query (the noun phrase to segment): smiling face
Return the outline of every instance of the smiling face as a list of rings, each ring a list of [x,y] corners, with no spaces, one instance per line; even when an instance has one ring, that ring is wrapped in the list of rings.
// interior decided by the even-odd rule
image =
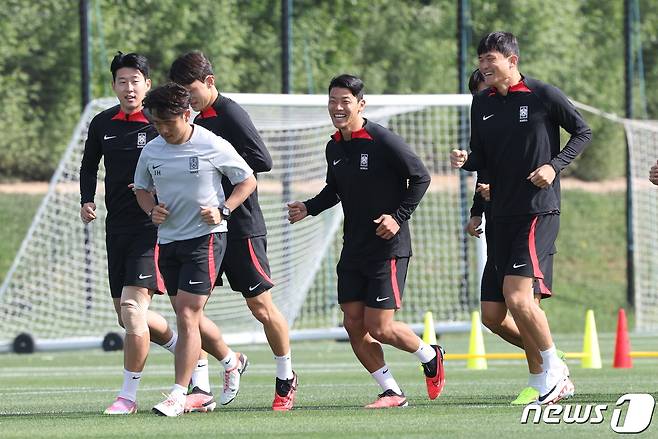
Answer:
[[[479,69],[484,78],[484,82],[487,87],[495,87],[500,90],[505,89],[512,85],[516,84],[520,79],[520,75],[517,70],[518,56],[513,54],[509,56],[506,56],[500,52],[496,51],[489,51],[478,56],[479,65]]]
[[[116,76],[112,84],[113,89],[120,102],[120,106],[122,111],[127,114],[131,114],[141,109],[143,100],[151,85],[151,80],[144,77],[141,71],[135,68],[128,67],[124,67],[116,70]]]
[[[363,120],[362,113],[365,107],[365,99],[359,99],[353,95],[349,88],[335,87],[331,89],[329,94],[328,109],[330,117],[334,126],[344,134],[353,132],[359,130],[363,125]]]

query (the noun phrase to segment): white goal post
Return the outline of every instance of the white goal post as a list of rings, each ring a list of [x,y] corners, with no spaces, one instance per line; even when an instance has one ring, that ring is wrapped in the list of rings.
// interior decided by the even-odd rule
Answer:
[[[96,221],[85,227],[79,220],[79,166],[89,123],[95,114],[117,103],[116,99],[105,98],[92,101],[83,113],[15,260],[0,290],[0,350],[11,350],[14,337],[24,332],[33,337],[37,350],[98,346],[107,333],[120,332],[109,294],[104,234],[103,167],[99,170]],[[337,303],[335,266],[340,251],[342,214],[339,206],[291,227],[286,221],[285,201],[309,199],[323,187],[326,169],[323,149],[334,130],[327,113],[327,95],[227,94],[247,110],[272,154],[274,165],[272,172],[259,174],[259,197],[268,228],[268,253],[274,281],[273,298],[292,327],[292,338],[345,338],[345,332],[340,326],[342,316]],[[438,332],[470,330],[470,312],[479,306],[479,270],[482,252],[463,230],[472,198],[473,181],[466,173],[450,169],[447,153],[456,146],[467,147],[471,95],[367,95],[366,117],[388,127],[403,137],[420,156],[432,174],[431,186],[411,220],[413,250],[402,307],[397,316],[420,333],[424,314],[432,311]],[[265,338],[259,323],[252,317],[241,295],[225,287],[216,288],[205,311],[222,329],[229,343],[265,342]],[[167,297],[155,296],[152,307],[175,325],[175,319]],[[657,240],[655,188],[642,182],[642,191],[653,197],[652,206],[645,214],[652,215],[653,235]],[[648,153],[656,161],[656,133],[648,137],[643,127],[641,133],[629,135],[635,145],[637,137],[649,140]],[[646,312],[657,313],[656,295],[655,290],[647,295],[653,302],[636,301]],[[637,164],[638,175],[645,175],[644,165]],[[641,281],[637,288],[647,288]]]

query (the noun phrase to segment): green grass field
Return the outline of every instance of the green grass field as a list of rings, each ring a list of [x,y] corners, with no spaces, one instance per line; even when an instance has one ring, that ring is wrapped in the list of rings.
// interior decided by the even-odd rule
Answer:
[[[274,413],[270,408],[273,391],[274,362],[268,348],[262,345],[241,347],[249,355],[252,364],[243,377],[240,394],[232,404],[207,414],[188,414],[176,419],[158,417],[150,412],[151,407],[162,399],[161,394],[169,389],[173,379],[172,355],[156,346],[148,360],[138,396],[140,411],[136,415],[125,417],[102,416],[102,411],[113,399],[121,384],[122,356],[120,352],[85,351],[62,353],[41,353],[27,356],[7,355],[0,356],[0,438],[101,438],[132,437],[148,438],[191,437],[226,437],[262,438],[271,437],[322,438],[460,438],[527,437],[538,434],[543,438],[586,438],[615,436],[610,427],[611,414],[617,399],[625,393],[651,393],[658,398],[658,379],[655,360],[636,360],[633,369],[617,370],[610,367],[613,338],[608,335],[600,338],[605,367],[600,370],[581,369],[574,359],[570,363],[577,394],[570,404],[610,404],[602,424],[521,425],[520,420],[522,409],[507,404],[525,384],[527,370],[521,361],[489,361],[489,370],[479,371],[467,370],[463,361],[446,362],[447,383],[442,395],[435,401],[427,400],[423,379],[412,355],[389,349],[385,350],[389,365],[409,399],[409,408],[372,411],[361,408],[375,398],[378,388],[352,354],[349,344],[330,341],[294,344],[293,361],[300,380],[296,409],[288,413]],[[443,337],[440,342],[451,352],[464,352],[468,340],[463,334]],[[581,350],[580,336],[558,336],[560,348],[570,351]],[[513,351],[512,347],[485,333],[485,342],[489,351]],[[640,350],[655,346],[655,339],[634,337],[633,349]],[[211,361],[212,386],[217,390],[220,385],[217,362]],[[640,437],[657,437],[658,420],[653,423]]]

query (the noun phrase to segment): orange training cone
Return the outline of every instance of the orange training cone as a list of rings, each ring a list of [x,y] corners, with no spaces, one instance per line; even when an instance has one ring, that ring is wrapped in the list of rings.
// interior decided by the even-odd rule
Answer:
[[[613,366],[615,368],[632,368],[632,359],[630,355],[630,342],[628,334],[627,321],[625,311],[622,307],[618,312],[618,319]]]

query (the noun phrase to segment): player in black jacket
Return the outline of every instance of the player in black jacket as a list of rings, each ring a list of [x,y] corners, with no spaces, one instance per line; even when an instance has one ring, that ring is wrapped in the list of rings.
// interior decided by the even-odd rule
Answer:
[[[441,347],[424,343],[407,325],[394,319],[395,310],[400,308],[408,264],[411,253],[411,239],[408,221],[430,184],[430,175],[421,160],[401,138],[380,125],[363,118],[362,113],[365,107],[363,96],[364,83],[353,75],[341,75],[332,79],[329,88],[328,110],[334,126],[338,129],[326,146],[327,175],[326,185],[318,195],[304,202],[295,201],[288,204],[290,222],[295,223],[310,215],[316,215],[340,202],[344,213],[344,244],[337,268],[338,278],[338,301],[344,314],[344,325],[357,358],[384,390],[375,402],[365,407],[370,408],[399,407],[407,405],[407,400],[385,363],[381,342],[415,354],[423,365],[429,399],[437,398],[444,386],[443,351]]]
[[[297,386],[297,377],[292,368],[288,323],[273,301],[270,290],[274,285],[271,275],[266,250],[267,245],[265,221],[259,203],[256,190],[237,208],[223,216],[228,217],[228,239],[226,252],[221,266],[217,284],[222,286],[222,273],[226,274],[227,279],[232,289],[241,293],[255,318],[262,323],[269,344],[275,356],[276,366],[275,394],[272,406],[273,410],[286,411],[293,407]],[[237,103],[219,93],[215,83],[215,77],[211,63],[202,52],[194,51],[185,54],[176,59],[170,68],[170,79],[184,86],[192,95],[192,109],[199,112],[194,122],[228,141],[245,160],[255,173],[271,171],[272,159],[263,141],[246,111]],[[221,181],[227,198],[233,192],[233,186],[225,176]]]
[[[552,256],[559,227],[560,199],[559,173],[583,150],[591,138],[591,131],[579,113],[559,89],[523,75],[518,71],[519,51],[515,36],[505,32],[493,32],[484,37],[478,45],[479,68],[490,88],[475,95],[471,109],[471,153],[455,149],[451,154],[451,165],[473,171],[486,169],[490,175],[492,211],[494,222],[494,258],[497,272],[503,287],[505,301],[520,331],[526,350],[539,349],[542,360],[542,381],[537,402],[541,404],[552,403],[572,395],[574,390],[566,365],[558,358],[546,317],[532,297],[533,285],[537,285],[542,294],[547,296],[552,293],[546,284],[546,273],[552,270]],[[564,128],[571,136],[564,148],[560,149],[560,127]]]
[[[121,103],[96,115],[90,123],[80,170],[81,218],[86,225],[96,219],[96,206],[94,202],[96,191],[98,167],[103,156],[105,167],[106,240],[110,289],[119,323],[126,331],[124,346],[124,380],[122,389],[114,403],[107,408],[105,414],[131,414],[137,410],[136,394],[151,340],[173,352],[177,337],[162,316],[148,309],[153,293],[162,294],[166,289],[157,267],[157,252],[156,247],[157,229],[139,206],[131,189],[135,168],[142,149],[148,142],[157,136],[142,111],[142,101],[151,84],[147,58],[135,53],[123,54],[119,52],[111,62],[112,88]]]
[[[491,213],[489,176],[486,170],[480,170],[477,174],[477,184],[470,213],[471,217],[466,227],[467,234],[476,237],[481,237],[482,231],[482,217],[486,218],[484,234],[487,247],[487,257],[481,281],[481,316],[483,324],[494,333],[515,346],[524,349],[523,341],[518,328],[513,318],[508,312],[502,289],[502,285],[499,281],[495,267],[493,233],[494,235],[493,219]],[[542,379],[541,357],[538,350],[535,349],[526,353],[529,369],[529,375],[528,384],[510,404],[514,405],[526,405],[536,400],[538,396],[538,388]],[[476,69],[469,79],[469,91],[474,95],[488,88],[480,71]],[[552,280],[552,272],[544,272],[544,281],[550,287]],[[537,289],[534,296],[538,304],[542,293]],[[558,351],[559,355],[564,355],[563,351]]]

